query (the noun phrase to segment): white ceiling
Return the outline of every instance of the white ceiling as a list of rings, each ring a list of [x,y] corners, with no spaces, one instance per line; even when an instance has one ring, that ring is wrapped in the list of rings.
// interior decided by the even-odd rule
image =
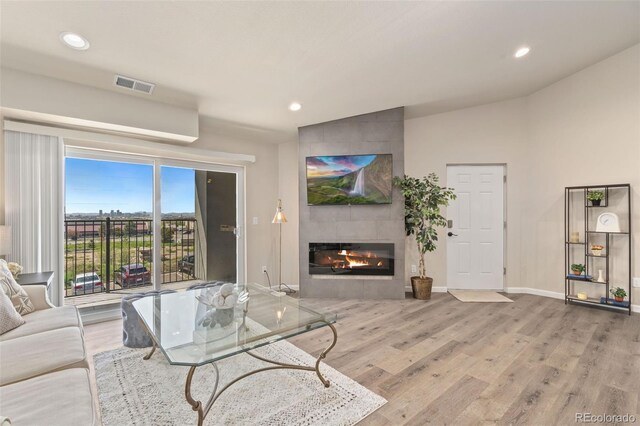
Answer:
[[[405,105],[408,117],[424,115],[526,95],[639,42],[640,38],[640,2],[538,2],[534,1],[500,2],[157,2],[76,1],[62,2],[2,1],[0,5],[2,65],[113,90],[113,73],[119,73],[158,84],[152,98],[182,105],[197,105],[201,114],[218,123],[260,131],[293,134],[299,126]],[[77,31],[92,42],[89,51],[74,51],[63,46],[57,37],[61,31]],[[527,57],[516,61],[512,56],[517,47],[527,44],[533,49]],[[291,113],[286,106],[295,99],[303,104],[301,112]]]

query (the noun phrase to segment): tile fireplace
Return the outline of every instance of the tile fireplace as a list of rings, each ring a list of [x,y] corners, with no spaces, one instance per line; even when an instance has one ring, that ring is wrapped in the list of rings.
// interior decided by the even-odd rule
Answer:
[[[309,275],[371,275],[394,276],[394,244],[388,243],[309,243]]]

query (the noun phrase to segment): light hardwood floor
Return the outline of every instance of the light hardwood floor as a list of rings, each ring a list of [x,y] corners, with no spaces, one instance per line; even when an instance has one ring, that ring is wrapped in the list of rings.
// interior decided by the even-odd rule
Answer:
[[[448,294],[435,294],[430,302],[424,302],[409,298],[401,301],[327,300],[306,299],[307,303],[318,308],[331,309],[338,313],[338,343],[325,360],[328,364],[387,399],[388,403],[361,423],[365,425],[433,425],[523,424],[536,425],[575,424],[575,413],[589,412],[593,414],[634,414],[640,424],[640,317],[574,305],[565,306],[563,301],[529,295],[509,295],[516,303],[461,303]],[[86,326],[85,334],[89,355],[121,346],[121,325],[119,320]],[[307,352],[317,355],[332,339],[327,329],[309,332],[290,341]]]

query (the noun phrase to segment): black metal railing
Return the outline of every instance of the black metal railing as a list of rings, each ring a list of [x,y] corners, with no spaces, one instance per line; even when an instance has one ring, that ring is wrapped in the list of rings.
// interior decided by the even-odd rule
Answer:
[[[108,218],[97,220],[65,220],[65,297],[115,291],[125,288],[152,285],[153,221],[148,219],[115,219]],[[195,255],[197,228],[196,220],[192,218],[184,219],[169,219],[161,221],[161,251],[162,284],[195,279]]]

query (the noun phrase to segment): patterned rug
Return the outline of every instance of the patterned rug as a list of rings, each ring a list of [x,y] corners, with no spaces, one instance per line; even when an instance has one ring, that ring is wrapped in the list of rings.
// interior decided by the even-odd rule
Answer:
[[[205,425],[353,425],[386,403],[386,400],[322,362],[320,370],[331,383],[329,389],[323,386],[313,371],[278,370],[259,373],[244,379],[230,387],[215,403],[205,420]],[[188,367],[170,366],[159,349],[147,362],[142,359],[148,350],[122,348],[97,354],[94,358],[102,421],[105,426],[146,425],[185,425],[196,424],[197,414],[185,400],[184,388]],[[313,366],[315,358],[288,342],[281,341],[252,351],[258,355],[281,362]],[[219,388],[245,372],[269,365],[246,354],[240,354],[217,362],[221,376]],[[215,369],[210,365],[197,368],[192,385],[192,396],[205,404],[215,380]]]

